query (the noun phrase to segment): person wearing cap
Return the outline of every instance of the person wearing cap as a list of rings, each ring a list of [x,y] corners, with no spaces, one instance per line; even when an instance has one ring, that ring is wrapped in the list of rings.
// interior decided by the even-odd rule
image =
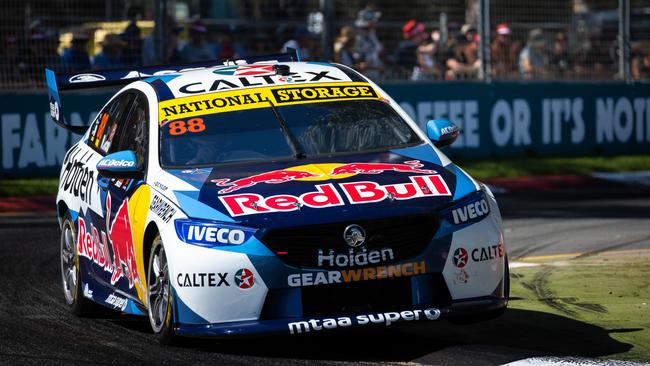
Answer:
[[[491,45],[492,76],[498,78],[511,78],[517,76],[517,60],[521,46],[520,44],[512,39],[512,31],[506,23],[497,24],[495,38]]]
[[[313,37],[312,33],[304,26],[298,26],[295,30],[292,38],[286,41],[282,46],[280,52],[285,53],[289,47],[297,50],[299,54],[301,60],[309,60],[311,56],[312,37]]]
[[[123,58],[123,53],[126,43],[116,34],[107,34],[102,42],[100,43],[102,47],[102,51],[93,58],[93,69],[104,69],[121,68],[126,67]]]
[[[519,56],[519,70],[521,75],[525,78],[534,78],[543,77],[549,74],[549,61],[546,48],[546,40],[542,30],[538,28],[530,30],[526,47],[521,52]]]
[[[425,29],[424,24],[414,19],[411,19],[402,26],[402,39],[395,50],[394,59],[399,71],[399,76],[406,76],[411,77],[415,69],[418,65],[417,54],[417,48],[427,40],[429,36]]]
[[[64,69],[67,72],[90,70],[91,66],[90,59],[87,49],[87,45],[89,40],[89,36],[86,32],[82,31],[80,32],[75,32],[72,39],[71,46],[65,49],[61,58],[61,62]]]
[[[181,55],[184,61],[189,62],[212,60],[216,59],[216,56],[213,45],[207,42],[207,26],[200,20],[196,20],[189,25],[190,41],[181,49]]]
[[[381,12],[377,11],[370,7],[367,7],[359,11],[355,24],[356,30],[356,35],[354,53],[358,55],[359,61],[357,68],[371,79],[379,80],[383,72],[384,64],[381,58],[383,47],[376,34],[376,26],[381,16]]]

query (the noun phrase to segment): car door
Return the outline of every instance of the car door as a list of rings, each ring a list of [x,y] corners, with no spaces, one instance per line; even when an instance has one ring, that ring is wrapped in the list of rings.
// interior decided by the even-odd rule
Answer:
[[[94,275],[100,282],[116,291],[120,295],[142,300],[144,286],[142,282],[135,255],[133,231],[134,209],[131,199],[134,194],[144,182],[144,175],[137,179],[123,179],[98,177],[98,185],[102,188],[100,193],[103,206],[103,217],[94,222],[95,227],[104,228],[105,242],[111,262],[110,268],[94,266]],[[146,97],[140,91],[125,91],[125,98],[116,102],[120,105],[113,108],[107,108],[107,117],[101,115],[106,121],[105,126],[98,125],[96,135],[88,140],[103,156],[128,149],[134,151],[138,159],[138,166],[144,172],[146,168],[146,153],[148,145],[148,137],[147,133],[148,109]],[[126,304],[126,301],[118,301],[119,304]]]

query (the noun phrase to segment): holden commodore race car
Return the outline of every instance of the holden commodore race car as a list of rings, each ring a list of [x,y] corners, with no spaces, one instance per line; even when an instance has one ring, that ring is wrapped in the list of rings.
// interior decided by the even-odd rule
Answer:
[[[373,325],[489,318],[506,310],[509,290],[508,271],[499,210],[492,192],[455,165],[438,149],[454,142],[460,130],[448,120],[428,121],[425,132],[376,84],[352,69],[334,63],[300,62],[295,52],[239,60],[61,75],[46,69],[52,120],[83,136],[64,156],[57,198],[57,210],[61,231],[61,275],[65,301],[74,314],[93,315],[95,303],[123,312],[147,317],[156,336],[164,344],[182,336],[227,336],[271,333],[302,334]],[[100,111],[89,127],[73,126],[66,123],[58,91],[123,85]]]

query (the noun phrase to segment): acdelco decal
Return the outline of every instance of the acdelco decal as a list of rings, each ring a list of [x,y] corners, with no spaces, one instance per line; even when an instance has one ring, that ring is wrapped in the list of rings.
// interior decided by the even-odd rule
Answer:
[[[379,95],[369,84],[361,82],[347,83],[337,82],[339,83],[326,83],[309,86],[294,87],[282,86],[236,90],[178,98],[165,101],[159,103],[159,116],[161,122],[173,119],[181,119],[209,114],[259,108],[268,107],[270,102],[277,106],[306,103],[355,99],[379,99]]]
[[[287,194],[266,197],[253,193],[246,193],[218,197],[232,217],[245,215],[280,212],[287,212],[297,210],[304,206],[314,208],[325,208],[344,205],[344,201],[333,183],[315,185],[316,191],[305,193],[299,196]],[[395,200],[407,200],[419,198],[439,196],[450,196],[451,192],[445,182],[440,175],[423,175],[419,176],[408,176],[410,182],[394,184],[383,185],[370,181],[362,181],[336,184],[343,192],[350,204],[360,204],[380,202],[386,199]]]
[[[422,261],[418,262],[410,262],[399,264],[355,269],[312,272],[307,272],[292,274],[287,277],[288,285],[294,287],[322,285],[327,284],[344,283],[373,280],[401,277],[412,276],[426,273],[426,262]]]

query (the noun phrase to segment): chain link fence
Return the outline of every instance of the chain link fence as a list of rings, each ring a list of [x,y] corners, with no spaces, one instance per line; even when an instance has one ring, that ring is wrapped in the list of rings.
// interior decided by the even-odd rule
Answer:
[[[304,59],[334,61],[350,65],[377,81],[518,80],[616,80],[633,81],[650,79],[650,3],[646,0],[540,0],[530,1],[508,0],[375,0],[49,0],[4,0],[0,20],[0,35],[4,46],[0,51],[0,89],[25,89],[44,88],[43,66],[63,71],[73,71],[185,62],[219,58],[231,59],[248,55],[275,53],[286,47],[298,48]]]

